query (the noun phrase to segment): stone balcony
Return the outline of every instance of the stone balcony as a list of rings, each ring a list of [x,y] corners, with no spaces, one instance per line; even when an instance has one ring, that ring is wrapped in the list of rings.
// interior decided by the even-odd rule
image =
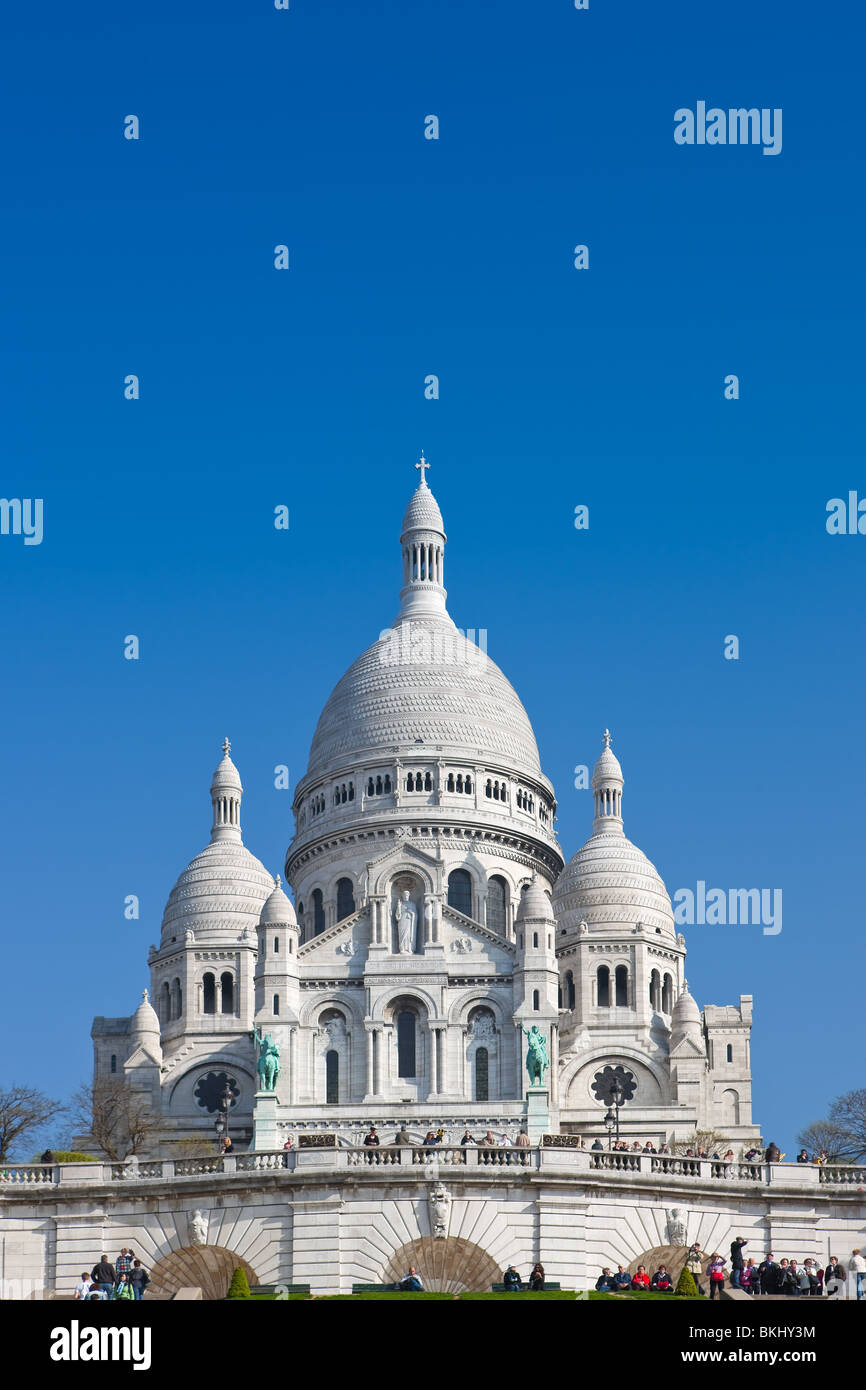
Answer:
[[[131,1158],[122,1162],[88,1162],[53,1164],[0,1165],[0,1198],[62,1191],[68,1193],[87,1187],[111,1187],[122,1183],[161,1184],[252,1181],[283,1174],[314,1178],[376,1174],[381,1180],[400,1168],[402,1177],[425,1178],[444,1169],[456,1169],[492,1180],[510,1181],[537,1174],[558,1182],[572,1178],[579,1183],[631,1184],[712,1189],[772,1188],[789,1193],[853,1196],[866,1190],[866,1166],[745,1163],[654,1154],[595,1151],[561,1145],[555,1135],[540,1147],[437,1146],[429,1149],[415,1146],[343,1147],[322,1145],[286,1150],[260,1151],[237,1155],[160,1160]]]

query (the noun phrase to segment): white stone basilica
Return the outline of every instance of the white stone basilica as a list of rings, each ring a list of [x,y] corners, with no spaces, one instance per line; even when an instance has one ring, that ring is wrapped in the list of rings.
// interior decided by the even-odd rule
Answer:
[[[623,773],[606,732],[593,778],[593,834],[566,865],[556,838],[554,789],[543,773],[532,727],[516,692],[495,664],[456,628],[445,606],[443,521],[421,461],[421,479],[403,519],[401,608],[393,624],[351,665],[324,706],[294,803],[296,831],[284,865],[296,906],[241,840],[241,780],[226,743],[211,785],[211,841],[181,874],[167,902],[159,946],[150,948],[151,993],[130,1018],[96,1018],[93,1028],[95,1076],[124,1075],[164,1119],[161,1147],[198,1135],[211,1138],[227,1084],[232,1094],[231,1129],[235,1139],[251,1140],[255,1115],[257,1148],[278,1148],[292,1131],[331,1130],[350,1141],[375,1121],[387,1139],[400,1123],[416,1138],[441,1124],[455,1140],[463,1126],[569,1134],[604,1138],[612,1075],[621,1078],[621,1135],[660,1144],[698,1129],[717,1129],[734,1141],[752,1139],[750,1058],[751,996],[732,1006],[697,1006],[684,980],[685,939],[676,933],[670,899],[656,869],[623,832]],[[281,1058],[275,1094],[259,1097],[253,1029],[272,1034]],[[551,1065],[540,1087],[530,1087],[524,1034],[534,1023],[544,1036]]]

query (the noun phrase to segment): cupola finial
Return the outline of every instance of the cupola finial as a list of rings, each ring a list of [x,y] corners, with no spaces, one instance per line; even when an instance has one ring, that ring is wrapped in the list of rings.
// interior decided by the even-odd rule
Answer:
[[[225,756],[228,756],[230,752],[231,746],[229,739],[225,736],[222,746],[222,750]]]
[[[426,475],[425,470],[429,468],[430,466],[425,457],[423,449],[422,451],[419,462],[415,464],[415,468],[421,471],[421,484],[426,487]]]
[[[603,732],[603,744],[605,748],[609,748],[611,743],[611,737],[609,729],[605,728]]]

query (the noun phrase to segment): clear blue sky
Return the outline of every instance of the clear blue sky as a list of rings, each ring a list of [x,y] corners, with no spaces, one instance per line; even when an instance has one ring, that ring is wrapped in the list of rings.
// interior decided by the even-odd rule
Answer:
[[[245,840],[276,871],[291,834],[291,793],[273,788],[275,763],[301,777],[317,715],[339,674],[394,616],[399,578],[399,524],[422,446],[447,523],[449,608],[460,626],[488,629],[488,650],[520,691],[559,798],[559,834],[567,856],[591,833],[590,793],[573,789],[574,765],[593,762],[607,723],[626,774],[625,829],[659,867],[667,885],[782,888],[784,929],[697,927],[688,932],[690,986],[701,1004],[755,994],[754,1112],[766,1136],[791,1151],[799,1125],[821,1116],[832,1096],[863,1082],[864,537],[828,537],[826,500],[866,487],[861,396],[864,367],[862,32],[850,6],[635,4],[442,0],[438,5],[234,2],[67,5],[52,1],[6,15],[2,103],[3,497],[44,498],[44,543],[0,536],[2,1073],[63,1098],[89,1072],[91,1015],[130,1013],[148,981],[145,957],[176,875],[209,838],[209,780],[226,733],[245,783]],[[784,150],[675,145],[673,111],[697,104],[783,108]],[[273,269],[275,244],[290,246],[290,271]],[[739,374],[741,399],[724,400],[724,375]],[[123,400],[126,374],[140,376],[141,400]],[[141,660],[123,660],[123,638],[139,635]],[[590,246],[590,270],[572,268],[575,244]],[[288,534],[271,525],[277,504],[291,507]],[[128,893],[140,895],[141,920],[123,919]],[[739,662],[722,659],[728,633],[742,642]],[[141,139],[122,138],[127,114],[140,116]],[[426,374],[440,376],[440,400],[424,400]],[[424,140],[425,115],[439,115],[440,140]],[[573,528],[578,503],[590,506],[590,530]]]

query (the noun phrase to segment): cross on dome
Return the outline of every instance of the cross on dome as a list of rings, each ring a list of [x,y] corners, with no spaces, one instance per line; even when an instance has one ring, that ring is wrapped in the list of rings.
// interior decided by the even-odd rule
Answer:
[[[603,732],[603,742],[605,748],[609,748],[611,741],[611,737],[609,729],[606,728]]]
[[[229,739],[225,737],[222,747],[222,751],[226,757],[229,755],[231,746]]]
[[[421,484],[426,487],[426,475],[425,470],[429,468],[430,466],[425,457],[422,448],[422,453],[419,462],[415,464],[415,468],[421,471]]]

